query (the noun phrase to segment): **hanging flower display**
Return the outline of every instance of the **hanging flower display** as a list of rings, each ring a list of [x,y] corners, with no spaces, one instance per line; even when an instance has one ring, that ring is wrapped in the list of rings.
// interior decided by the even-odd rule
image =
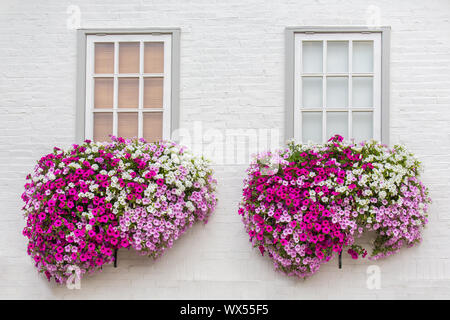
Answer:
[[[142,150],[141,145],[135,143],[128,146],[119,153],[127,170],[120,178],[112,178],[112,186],[108,189],[110,198],[120,198],[117,208],[121,213],[119,221],[119,230],[129,241],[132,247],[142,254],[148,255],[156,258],[168,248],[172,247],[174,241],[197,221],[207,222],[210,213],[214,210],[216,203],[214,192],[216,182],[212,176],[212,170],[207,162],[202,159],[194,158],[192,154],[173,143],[146,145],[147,149]]]
[[[132,247],[140,252],[155,258],[171,246],[178,237],[197,221],[207,221],[216,204],[214,179],[207,160],[195,157],[183,148],[172,142],[147,143],[142,139],[125,139],[112,137],[112,143],[95,143],[88,141],[65,150],[54,148],[53,152],[40,159],[32,174],[28,175],[22,199],[25,203],[23,209],[27,224],[22,233],[29,239],[27,251],[33,259],[38,270],[46,275],[49,280],[53,277],[59,283],[65,283],[75,269],[82,275],[99,269],[114,260],[113,251],[122,248]]]
[[[354,259],[367,256],[367,251],[355,243],[355,239],[367,231],[374,231],[376,235],[370,259],[378,259],[395,253],[404,246],[412,246],[421,241],[421,230],[427,222],[427,211],[430,200],[427,190],[419,180],[420,162],[402,146],[395,146],[391,149],[374,141],[358,144],[344,142],[342,136],[335,136],[325,144],[297,144],[290,142],[285,150],[274,153],[268,152],[258,155],[247,170],[249,176],[245,179],[242,200],[238,212],[240,214],[253,246],[259,248],[262,255],[266,253],[273,260],[275,268],[288,275],[294,275],[302,278],[307,277],[317,272],[322,264],[330,260],[336,254],[340,254],[346,247],[348,252]]]

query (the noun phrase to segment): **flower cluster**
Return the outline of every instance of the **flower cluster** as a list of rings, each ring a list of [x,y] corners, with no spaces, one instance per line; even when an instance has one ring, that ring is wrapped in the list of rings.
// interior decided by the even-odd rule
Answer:
[[[65,151],[55,147],[53,152],[40,159],[32,174],[28,175],[22,199],[25,203],[23,208],[27,223],[22,233],[29,239],[27,252],[34,259],[36,267],[50,279],[54,277],[56,282],[64,284],[75,270],[80,275],[97,270],[114,260],[113,251],[122,248],[131,247],[156,258],[167,248],[189,227],[196,221],[206,221],[216,204],[214,180],[207,161],[202,158],[197,158],[173,142],[146,143],[144,139],[127,139],[112,137],[112,143],[93,143],[87,139],[83,145],[74,145]]]
[[[144,145],[136,142],[126,146],[119,154],[126,169],[120,177],[113,177],[111,187],[107,190],[109,198],[116,198],[120,201],[114,205],[121,214],[119,221],[119,229],[122,234],[127,235],[131,246],[141,253],[155,258],[162,254],[166,249],[172,247],[174,241],[197,221],[207,222],[209,215],[214,209],[216,205],[216,199],[214,193],[216,182],[206,160],[193,157],[190,153],[173,143],[148,144]]]
[[[297,144],[290,142],[285,150],[274,153],[267,152],[258,155],[248,168],[239,211],[253,246],[258,247],[262,255],[266,252],[273,261],[276,268],[288,275],[307,277],[317,272],[322,264],[330,260],[334,254],[342,252],[344,247],[350,247],[347,251],[354,259],[367,256],[367,251],[355,243],[355,238],[359,237],[365,230],[375,231],[376,237],[371,258],[376,259],[396,252],[405,245],[412,246],[421,240],[421,228],[427,223],[426,212],[430,200],[426,189],[418,179],[420,164],[404,147],[396,146],[392,149],[372,141],[358,145],[344,142],[342,137],[336,135],[325,144]]]

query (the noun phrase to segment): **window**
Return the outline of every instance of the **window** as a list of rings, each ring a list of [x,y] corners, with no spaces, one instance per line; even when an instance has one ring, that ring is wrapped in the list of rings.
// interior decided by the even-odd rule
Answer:
[[[120,31],[102,33],[97,31],[90,31],[83,30],[81,36],[81,45],[85,47],[84,62],[79,62],[85,71],[84,78],[78,80],[84,82],[84,103],[80,101],[78,121],[83,123],[82,127],[78,124],[80,138],[89,139],[96,141],[108,141],[110,134],[128,138],[135,137],[144,138],[148,141],[154,141],[171,138],[171,132],[177,128],[178,114],[178,81],[174,77],[178,78],[177,62],[179,46],[173,42],[178,39],[178,32],[174,40],[174,32],[148,32],[128,33]]]
[[[293,137],[298,141],[326,142],[332,135],[339,134],[346,139],[353,139],[358,142],[373,138],[380,141],[386,142],[388,133],[388,122],[387,97],[386,92],[381,92],[387,88],[387,64],[383,66],[386,62],[387,48],[383,48],[383,31],[365,31],[344,30],[345,32],[322,30],[296,32],[290,28],[287,39],[292,42],[292,60],[288,61],[287,66],[288,81],[292,84],[292,90],[288,90],[287,103],[291,105],[287,113],[287,130],[288,138]]]

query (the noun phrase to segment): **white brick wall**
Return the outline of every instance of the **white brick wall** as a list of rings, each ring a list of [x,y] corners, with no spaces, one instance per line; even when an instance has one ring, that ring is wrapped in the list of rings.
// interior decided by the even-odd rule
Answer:
[[[0,1],[0,202],[0,298],[231,298],[450,298],[450,292],[450,20],[450,0],[373,1],[355,0],[211,1],[136,0],[84,1]],[[42,275],[38,275],[25,251],[26,242],[21,233],[24,223],[21,214],[21,195],[25,175],[31,170],[36,159],[56,146],[67,146],[75,140],[76,32],[67,28],[67,7],[77,5],[81,11],[81,28],[140,27],[181,27],[181,125],[188,125],[193,121],[201,121],[204,129],[249,128],[280,128],[282,137],[284,121],[284,30],[286,26],[320,25],[337,26],[366,25],[369,12],[380,12],[380,24],[392,26],[391,76],[391,142],[405,144],[420,157],[426,169],[423,180],[430,186],[434,202],[424,244],[377,263],[381,269],[381,290],[368,290],[366,285],[368,261],[354,261],[344,256],[342,271],[338,269],[334,260],[311,279],[303,282],[274,273],[270,262],[250,247],[236,210],[239,199],[245,165],[217,165],[220,203],[209,224],[195,227],[156,263],[127,251],[119,252],[119,268],[105,267],[104,271],[82,280],[82,290],[71,290],[48,283]]]

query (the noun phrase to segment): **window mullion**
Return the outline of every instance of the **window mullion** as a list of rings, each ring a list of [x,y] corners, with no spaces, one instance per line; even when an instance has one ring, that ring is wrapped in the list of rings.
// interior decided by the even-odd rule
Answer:
[[[172,45],[172,40],[166,39],[162,42],[164,42],[164,67],[163,90],[163,134],[162,132],[163,139],[170,139],[172,130],[171,117],[172,116],[171,107],[172,102],[171,97],[172,88],[171,83],[172,79],[170,75],[172,71],[171,61],[172,55],[171,47]]]
[[[140,40],[140,49],[139,76],[139,101],[138,110],[139,108],[138,117],[138,137],[141,138],[143,137],[143,115],[142,111],[143,107],[144,87],[144,80],[143,76],[144,70],[144,42]]]
[[[325,143],[327,139],[326,134],[327,130],[326,125],[326,115],[327,93],[327,42],[325,39],[323,42],[323,61],[322,90],[322,105],[323,103],[322,110],[322,142]]]
[[[352,118],[353,120],[352,111],[352,106],[353,100],[352,102],[353,93],[352,95],[353,90],[352,86],[353,82],[352,77],[353,68],[352,64],[353,58],[353,41],[349,39],[348,54],[348,60],[349,58],[348,65],[349,71],[348,84],[348,110],[349,108],[348,115],[348,140],[352,139]]]
[[[95,116],[93,111],[94,109],[94,80],[92,76],[94,72],[95,50],[95,44],[91,41],[87,43],[87,49],[86,74],[86,107],[85,122],[86,120],[85,129],[85,139],[94,139],[94,126]]]
[[[118,135],[118,116],[117,112],[118,106],[118,76],[117,78],[119,66],[119,44],[116,40],[114,43],[114,79],[113,106],[113,135],[116,136]]]
[[[302,97],[303,91],[302,93],[303,77],[302,79],[303,73],[302,61],[303,49],[303,42],[301,39],[300,41],[296,40],[295,45],[298,51],[298,55],[295,56],[294,61],[294,72],[295,76],[294,83],[295,86],[294,91],[294,137],[296,136],[299,141],[303,141],[302,133],[303,121],[303,114]],[[296,91],[299,94],[295,94]]]
[[[373,44],[373,80],[373,84],[372,88],[373,96],[372,107],[373,111],[372,115],[373,119],[373,138],[377,140],[381,140],[381,126],[383,125],[381,122],[381,60],[381,39],[374,39]]]

